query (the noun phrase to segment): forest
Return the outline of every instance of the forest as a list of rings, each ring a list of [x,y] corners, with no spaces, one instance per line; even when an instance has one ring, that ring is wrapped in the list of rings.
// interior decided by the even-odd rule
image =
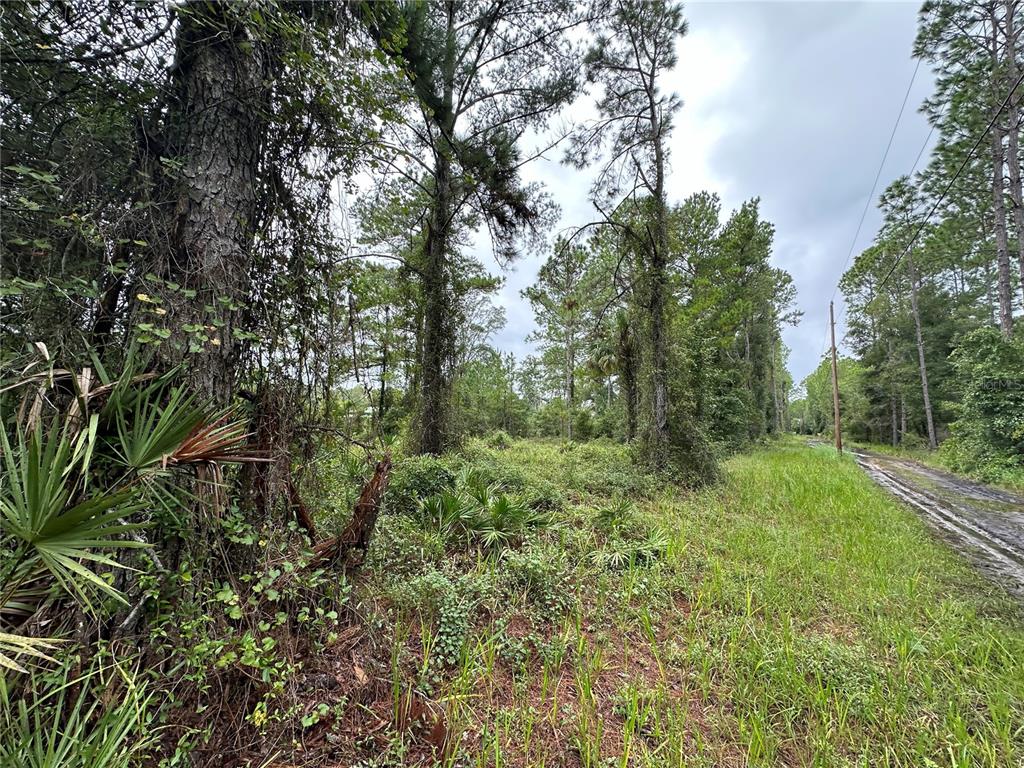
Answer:
[[[732,210],[715,189],[673,197],[671,140],[684,102],[672,79],[689,26],[677,0],[102,0],[10,0],[0,5],[2,241],[0,245],[0,766],[657,766],[879,765],[1004,766],[1024,758],[1024,634],[1019,607],[847,459],[805,442],[834,430],[830,358],[797,388],[782,335],[802,318],[793,278],[775,262],[775,229],[754,189]],[[850,318],[838,370],[843,426],[851,440],[926,454],[954,472],[1011,487],[1024,485],[1024,211],[1021,188],[1022,18],[1019,1],[926,2],[912,54],[936,72],[936,93],[923,107],[938,140],[923,170],[892,182],[879,201],[884,226],[840,279]],[[508,319],[500,292],[515,268],[540,264],[520,298],[534,315],[528,354],[516,356],[496,342]],[[589,220],[566,227],[559,201],[531,173],[541,158],[585,174]]]
[[[1016,329],[1024,304],[1024,214],[1021,143],[1022,19],[1017,4],[929,3],[924,8],[913,54],[936,70],[936,91],[922,106],[937,140],[925,167],[893,181],[877,201],[883,222],[871,246],[856,257],[839,282],[850,320],[846,338],[854,355],[840,362],[846,429],[855,439],[897,448],[937,450],[944,466],[991,481],[1024,485],[1024,346]],[[830,431],[834,422],[829,364],[826,360],[804,383],[805,395],[794,404],[801,432]]]

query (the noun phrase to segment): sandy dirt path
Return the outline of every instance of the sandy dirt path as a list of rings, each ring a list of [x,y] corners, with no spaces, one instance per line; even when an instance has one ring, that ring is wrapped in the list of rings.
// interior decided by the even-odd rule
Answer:
[[[1024,498],[952,475],[906,459],[878,454],[855,448],[853,453],[858,463],[877,483],[920,513],[942,535],[969,558],[988,578],[1001,584],[1024,603]]]

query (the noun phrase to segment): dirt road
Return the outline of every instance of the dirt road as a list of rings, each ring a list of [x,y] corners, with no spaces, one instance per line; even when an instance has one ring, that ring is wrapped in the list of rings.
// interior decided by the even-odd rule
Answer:
[[[876,482],[923,515],[945,537],[969,558],[989,578],[1003,585],[1024,603],[1024,498],[960,478],[922,465],[913,461],[855,449],[853,453],[859,464]]]

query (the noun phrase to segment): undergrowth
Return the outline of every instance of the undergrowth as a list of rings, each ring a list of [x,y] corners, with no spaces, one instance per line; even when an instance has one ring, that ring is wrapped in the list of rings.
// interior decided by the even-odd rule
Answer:
[[[294,523],[273,541],[226,510],[218,522],[227,541],[254,554],[249,571],[232,573],[185,604],[167,604],[157,589],[148,655],[124,671],[102,654],[84,670],[61,666],[51,673],[50,689],[68,692],[55,706],[3,723],[5,737],[34,730],[34,719],[61,717],[77,729],[88,721],[73,710],[81,685],[64,686],[78,674],[89,686],[114,679],[132,706],[131,727],[146,723],[140,738],[117,741],[127,766],[142,753],[151,765],[442,766],[930,766],[1006,768],[1024,759],[1024,635],[1019,610],[928,531],[922,521],[881,492],[846,458],[787,442],[728,460],[721,485],[687,493],[666,478],[641,474],[622,446],[501,439],[470,442],[458,455],[396,459],[393,481],[366,562],[350,582],[333,566],[311,565],[309,544]],[[368,466],[358,454],[337,450],[319,463],[321,491],[319,530],[340,530]],[[122,725],[114,709],[107,709],[90,734],[99,741]],[[179,567],[175,581],[188,584],[192,574]]]
[[[350,714],[337,717],[329,759],[344,764],[543,765],[824,766],[1008,766],[1024,756],[1024,634],[1015,608],[929,532],[920,520],[876,489],[850,461],[788,443],[730,460],[723,485],[688,495],[663,479],[638,474],[624,449],[611,445],[502,440],[472,442],[461,455],[401,461],[366,573],[352,594],[352,610],[365,618],[362,638],[341,663],[364,670],[369,681],[340,697]],[[480,539],[473,527],[496,498],[538,515],[496,544]],[[310,728],[310,750],[327,743]]]

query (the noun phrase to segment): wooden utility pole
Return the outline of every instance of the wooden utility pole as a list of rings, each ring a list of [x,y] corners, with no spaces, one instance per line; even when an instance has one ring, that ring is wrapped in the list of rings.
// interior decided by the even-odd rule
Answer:
[[[838,369],[835,336],[834,313],[834,302],[830,301],[830,319],[832,375],[834,410],[834,431],[836,448],[838,453],[842,454],[842,438],[840,412],[840,399],[838,381]]]

